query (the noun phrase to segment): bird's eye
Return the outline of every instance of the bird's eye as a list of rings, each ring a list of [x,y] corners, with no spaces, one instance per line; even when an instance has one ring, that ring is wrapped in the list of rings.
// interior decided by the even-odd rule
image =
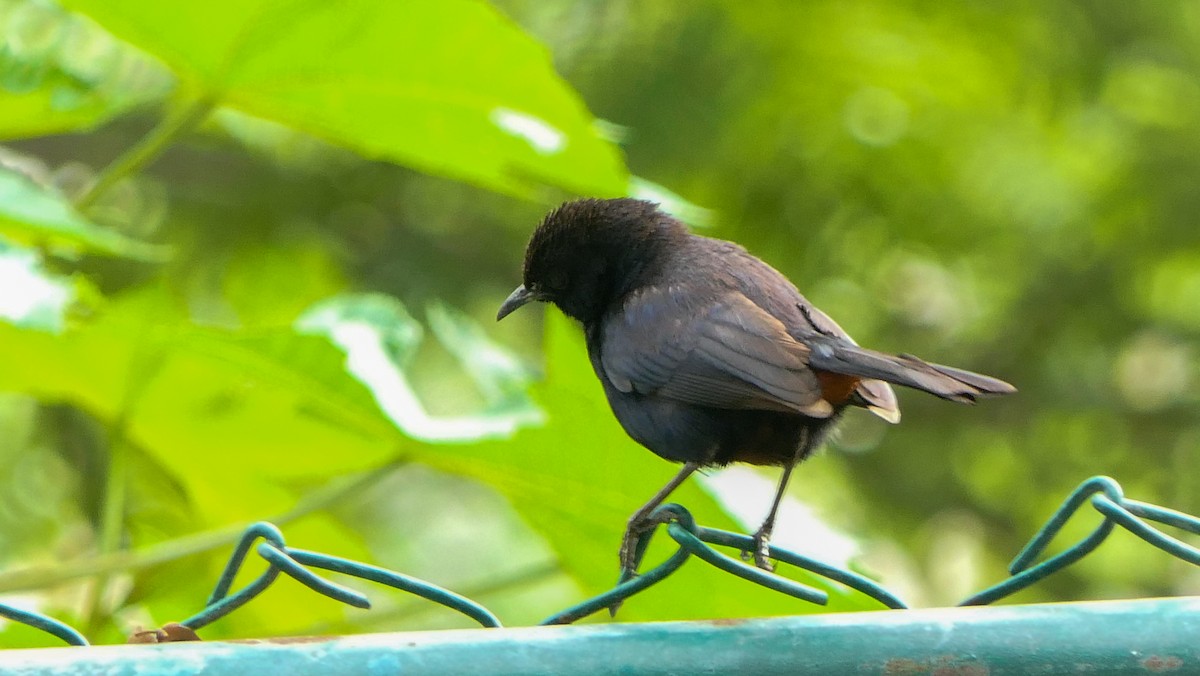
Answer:
[[[568,283],[568,274],[564,271],[556,270],[550,272],[547,276],[545,283],[551,290],[558,291],[565,289]]]

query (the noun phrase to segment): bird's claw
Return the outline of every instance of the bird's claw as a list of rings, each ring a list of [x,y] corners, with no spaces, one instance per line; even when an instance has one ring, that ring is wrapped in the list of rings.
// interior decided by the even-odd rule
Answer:
[[[635,555],[637,537],[633,535],[627,530],[623,538],[619,553],[620,568],[622,577],[624,579],[636,574],[636,566],[634,561]]]
[[[633,518],[628,523],[619,549],[620,571],[620,581],[625,582],[638,576],[637,570],[639,562],[638,550],[642,537],[657,525],[656,521],[646,518]],[[623,601],[617,601],[608,608],[610,617],[615,617]]]
[[[653,529],[656,523],[649,519],[630,520],[623,536],[619,552],[619,556],[622,578],[624,579],[636,576],[639,562],[637,552],[642,537],[649,531]]]
[[[753,552],[743,552],[743,560],[747,559],[752,555],[755,566],[767,572],[774,572],[774,565],[772,562],[770,554],[770,542],[771,530],[760,529],[753,534]]]

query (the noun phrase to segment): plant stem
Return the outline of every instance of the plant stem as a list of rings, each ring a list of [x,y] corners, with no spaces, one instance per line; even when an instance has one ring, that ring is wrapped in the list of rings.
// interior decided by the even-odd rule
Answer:
[[[140,170],[164,151],[177,136],[193,128],[207,117],[214,106],[214,102],[206,98],[196,99],[177,107],[136,143],[101,171],[95,182],[75,201],[76,208],[83,212],[89,209],[100,196],[120,180]]]
[[[98,543],[98,550],[104,553],[115,551],[119,548],[126,505],[129,449],[128,443],[123,436],[110,439],[109,467],[108,465],[104,491],[104,501],[102,507]]]

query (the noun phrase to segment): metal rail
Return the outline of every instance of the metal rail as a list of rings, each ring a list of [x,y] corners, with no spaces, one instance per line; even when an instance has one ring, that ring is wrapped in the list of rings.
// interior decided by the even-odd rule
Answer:
[[[747,620],[620,624],[379,634],[329,638],[18,650],[0,653],[0,671],[15,676],[39,676],[62,673],[125,676],[165,674],[412,675],[485,674],[530,676],[692,674],[965,674],[970,675],[1200,673],[1200,597],[1170,599],[923,610],[898,610]]]

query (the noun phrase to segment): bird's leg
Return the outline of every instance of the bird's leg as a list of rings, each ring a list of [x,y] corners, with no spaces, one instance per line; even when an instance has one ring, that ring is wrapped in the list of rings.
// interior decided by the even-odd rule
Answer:
[[[770,540],[776,519],[777,513],[793,470],[808,450],[808,430],[804,429],[794,457],[790,463],[785,466],[768,514],[763,522],[753,536],[754,549],[753,558],[756,566],[771,573],[774,568],[770,560],[769,551]]]
[[[636,565],[635,561],[637,546],[642,534],[653,528],[655,524],[650,518],[652,514],[678,486],[700,467],[700,462],[687,462],[677,475],[673,478],[644,505],[633,514],[628,521],[620,549],[620,562],[623,574],[633,575],[636,571]]]
[[[769,512],[762,524],[753,535],[754,550],[752,554],[756,566],[769,572],[774,571],[769,555],[769,545],[778,509],[794,466],[794,462],[785,467],[776,492]]]

